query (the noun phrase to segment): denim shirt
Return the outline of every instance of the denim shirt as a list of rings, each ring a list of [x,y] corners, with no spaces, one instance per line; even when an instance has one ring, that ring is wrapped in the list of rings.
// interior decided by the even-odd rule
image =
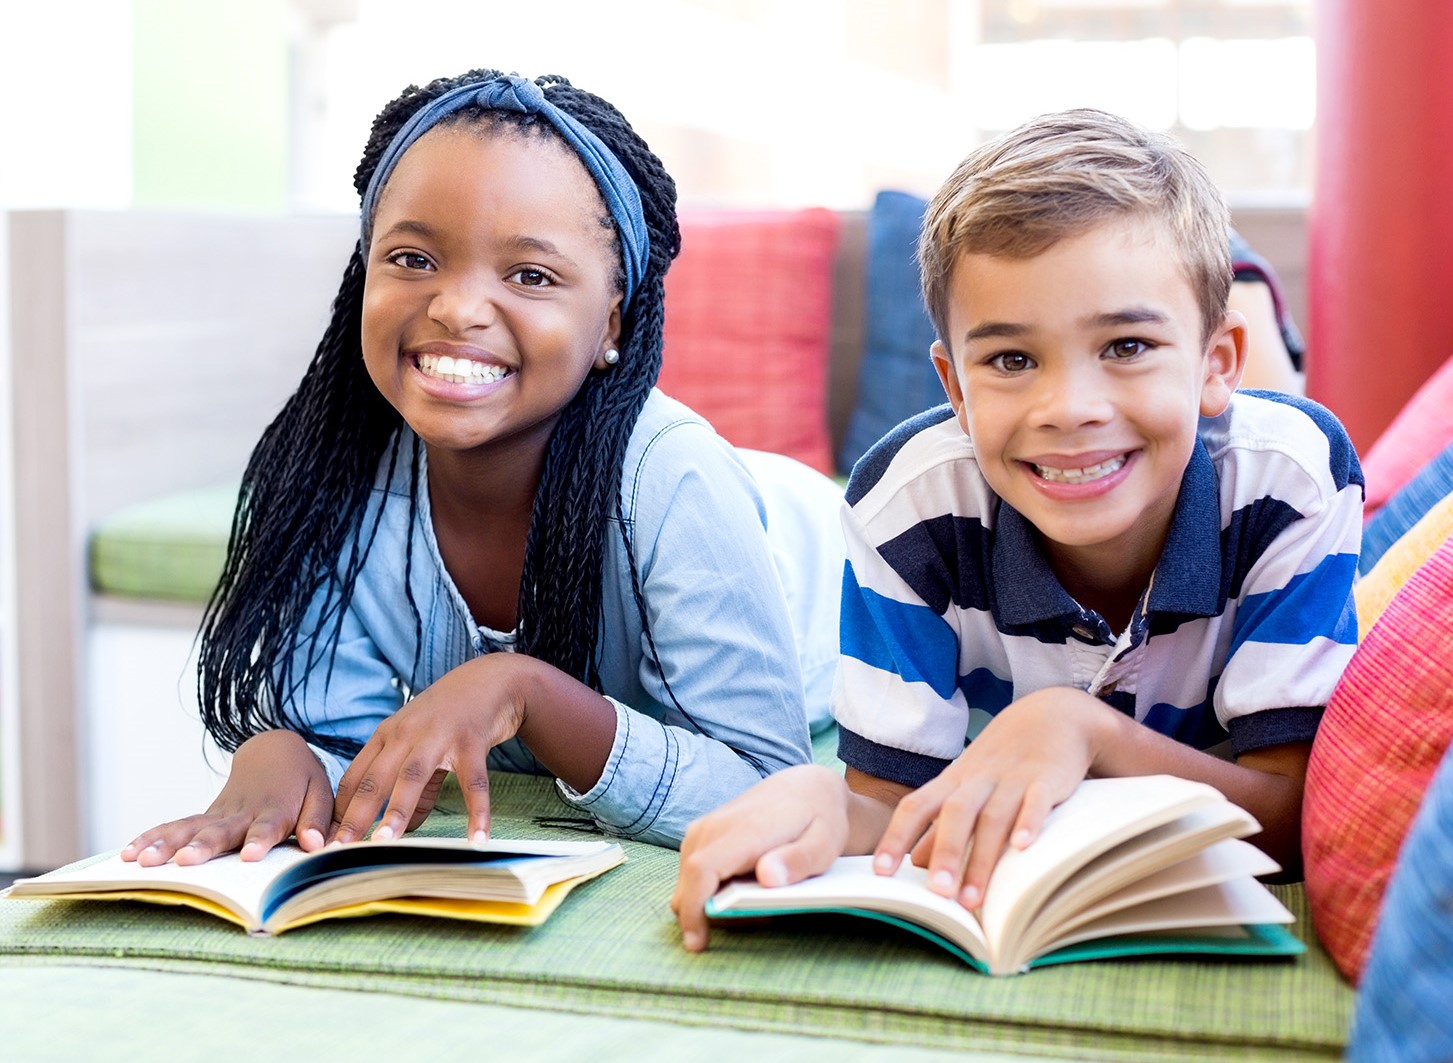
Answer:
[[[676,846],[690,823],[776,770],[811,759],[800,652],[817,674],[836,654],[836,630],[796,632],[766,529],[767,510],[756,482],[737,453],[692,411],[657,392],[652,392],[629,439],[623,469],[622,502],[656,649],[678,709],[648,653],[617,520],[612,516],[605,538],[602,624],[599,651],[601,684],[617,715],[614,741],[599,782],[583,794],[557,781],[562,799],[586,813],[607,833]],[[360,527],[379,526],[347,607],[330,673],[327,658],[294,672],[302,676],[292,710],[318,732],[365,742],[382,720],[401,707],[411,682],[417,692],[474,656],[513,649],[513,636],[479,628],[445,568],[433,530],[427,489],[419,491],[410,525],[412,435],[406,427],[391,477],[386,456]],[[511,739],[490,753],[489,768],[547,774],[519,739]],[[336,604],[325,590],[302,620],[298,653],[305,653],[310,633]],[[343,759],[314,747],[335,790],[347,764]],[[404,585],[406,573],[421,620],[422,647]],[[813,713],[823,717],[829,680],[820,680]],[[417,483],[427,483],[421,449]],[[824,567],[841,572],[841,552]]]

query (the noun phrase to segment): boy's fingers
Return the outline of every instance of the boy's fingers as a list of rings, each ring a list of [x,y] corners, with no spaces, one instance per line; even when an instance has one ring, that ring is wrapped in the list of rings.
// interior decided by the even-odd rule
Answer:
[[[948,898],[955,897],[963,884],[966,859],[974,833],[989,796],[984,785],[969,784],[955,790],[944,802],[934,828],[934,840],[928,864],[928,886],[931,891]]]
[[[1020,795],[1016,792],[1008,795],[1001,786],[979,813],[967,866],[964,873],[960,901],[967,907],[978,907],[982,901],[990,876],[1004,849],[1020,806]]]
[[[1026,792],[1018,815],[1009,838],[1009,844],[1017,849],[1022,849],[1029,845],[1038,835],[1046,818],[1056,803],[1045,789],[1038,786],[1031,785]]]
[[[937,825],[932,825],[914,846],[910,854],[910,859],[913,865],[927,869],[929,862],[937,834]]]
[[[826,871],[843,849],[845,841],[819,817],[814,817],[797,838],[768,850],[754,863],[757,880],[764,886],[779,886],[791,884]]]
[[[953,789],[954,784],[945,774],[941,774],[928,783],[903,797],[899,802],[876,848],[873,867],[878,873],[891,874],[896,870],[907,853],[919,840],[936,816],[943,801]]]
[[[669,904],[682,930],[684,946],[691,952],[705,949],[708,938],[708,923],[704,908],[706,902],[726,880],[753,870],[764,852],[774,850],[796,839],[800,829],[795,823],[780,821],[762,830],[756,822],[745,820],[733,823],[731,819],[713,814],[699,820],[690,827],[684,840],[677,883]],[[732,823],[730,828],[723,828],[722,823]]]

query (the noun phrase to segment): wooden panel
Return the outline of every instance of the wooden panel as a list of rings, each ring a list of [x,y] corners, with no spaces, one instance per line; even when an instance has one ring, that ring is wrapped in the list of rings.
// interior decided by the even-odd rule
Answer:
[[[60,212],[13,213],[10,220],[12,396],[15,509],[17,690],[19,702],[21,864],[28,867],[50,867],[77,857],[80,847],[81,773],[79,743],[80,665],[76,650],[82,631],[82,544],[76,520],[78,475],[77,418],[67,328],[66,218]]]
[[[129,723],[90,715],[123,711],[103,695],[88,707],[86,690],[107,691],[106,677],[87,676],[85,651],[90,612],[84,549],[92,526],[122,506],[166,492],[237,478],[257,438],[301,376],[324,328],[345,262],[356,239],[356,220],[345,216],[285,218],[82,211],[13,213],[10,217],[12,405],[15,512],[17,688],[19,707],[21,861],[28,867],[49,867],[83,855],[92,764],[115,769],[115,750],[91,747],[92,736]]]

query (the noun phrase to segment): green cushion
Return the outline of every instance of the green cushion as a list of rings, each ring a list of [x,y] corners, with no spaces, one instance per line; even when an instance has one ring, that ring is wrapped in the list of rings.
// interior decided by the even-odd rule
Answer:
[[[131,903],[0,901],[0,968],[56,962],[233,976],[302,985],[682,1024],[709,1029],[722,1027],[906,1045],[1098,1059],[1339,1058],[1354,998],[1312,936],[1301,887],[1276,889],[1298,916],[1295,932],[1312,947],[1296,960],[1265,962],[1148,959],[1064,965],[1012,978],[989,979],[913,935],[849,917],[716,931],[706,955],[684,953],[667,903],[678,867],[675,851],[626,841],[627,864],[577,889],[546,925],[530,931],[397,916],[320,924],[273,939],[257,939],[203,914]],[[535,815],[572,816],[546,779],[499,774],[493,779],[494,829],[499,836],[580,836],[534,823]],[[428,833],[460,833],[463,824],[456,790],[422,829]],[[330,1027],[345,1042],[367,1048],[367,1026],[349,1020]]]
[[[96,592],[115,596],[205,603],[216,585],[223,566],[238,486],[229,484],[166,495],[119,510],[93,530],[89,550],[90,583]]]

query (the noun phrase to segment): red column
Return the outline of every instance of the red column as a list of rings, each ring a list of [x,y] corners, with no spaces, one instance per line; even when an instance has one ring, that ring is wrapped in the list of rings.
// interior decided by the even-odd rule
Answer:
[[[1308,392],[1342,418],[1360,452],[1366,450],[1420,384],[1453,354],[1453,3],[1442,0],[1320,0],[1317,10],[1318,92],[1316,180],[1309,223],[1309,317]]]

